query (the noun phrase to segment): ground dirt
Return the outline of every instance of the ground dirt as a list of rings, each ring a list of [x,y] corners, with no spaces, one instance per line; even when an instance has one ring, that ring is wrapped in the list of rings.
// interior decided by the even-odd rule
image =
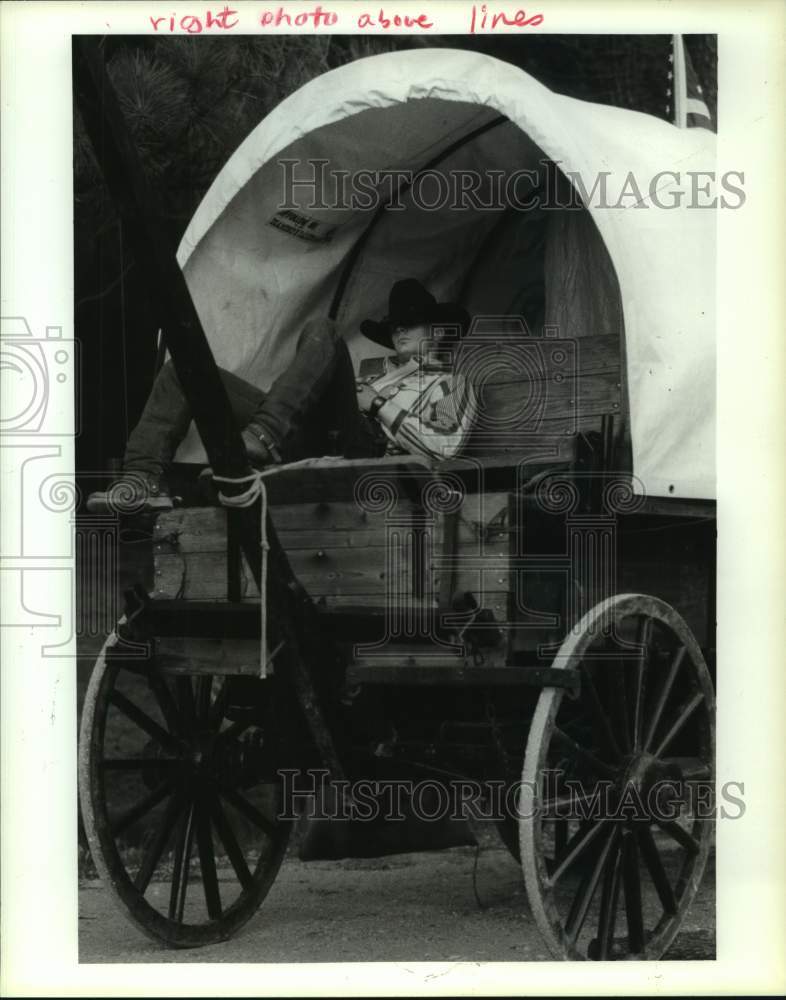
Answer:
[[[173,951],[151,941],[125,920],[98,879],[83,879],[80,888],[80,962],[269,962],[450,961],[479,962],[542,961],[550,959],[529,910],[519,867],[505,849],[489,837],[479,846],[367,859],[301,862],[293,852],[287,857],[270,892],[256,916],[228,942],[195,950]],[[715,951],[714,865],[711,858],[700,890],[667,959],[712,959]]]

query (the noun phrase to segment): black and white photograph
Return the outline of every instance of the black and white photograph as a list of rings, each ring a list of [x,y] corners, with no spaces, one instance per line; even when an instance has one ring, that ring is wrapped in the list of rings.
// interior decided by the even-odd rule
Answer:
[[[762,735],[783,702],[782,678],[736,662],[757,614],[737,617],[724,588],[755,561],[739,533],[746,514],[724,491],[746,399],[728,402],[729,300],[728,233],[762,197],[754,172],[724,144],[724,101],[740,106],[722,71],[725,34],[709,19],[662,16],[634,31],[604,15],[595,28],[568,29],[542,9],[498,4],[282,4],[188,5],[99,4],[60,41],[70,114],[56,126],[67,155],[68,311],[49,318],[4,294],[2,313],[4,538],[3,642],[32,637],[51,693],[40,711],[62,729],[67,780],[4,792],[4,812],[57,786],[61,900],[75,929],[61,953],[103,989],[132,990],[111,968],[187,975],[196,996],[201,968],[242,965],[255,992],[327,992],[320,980],[256,979],[254,970],[367,969],[369,995],[398,990],[385,968],[445,968],[401,988],[526,994],[528,969],[559,969],[600,993],[616,979],[641,991],[645,968],[711,993],[735,917],[735,857],[770,884],[759,943],[772,962],[749,986],[767,993],[784,973],[774,947],[783,913],[783,866],[761,870],[783,817],[782,793],[768,808],[749,765],[728,750],[757,736],[742,688],[773,683]],[[761,850],[722,853],[744,823]],[[754,329],[736,330],[736,350],[759,357]],[[20,744],[4,722],[4,782]],[[755,503],[777,510],[769,467]],[[180,980],[151,976],[143,988],[164,994]],[[57,615],[47,602],[62,582],[69,602]],[[776,385],[778,366],[762,375],[759,392]],[[4,890],[25,869],[3,865]],[[4,267],[15,246],[4,227]]]

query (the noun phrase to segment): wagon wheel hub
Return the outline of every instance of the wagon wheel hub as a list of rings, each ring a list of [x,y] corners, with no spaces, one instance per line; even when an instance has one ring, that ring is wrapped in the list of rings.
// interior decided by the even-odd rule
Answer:
[[[654,789],[662,783],[678,783],[682,781],[682,770],[672,762],[665,762],[649,753],[643,752],[631,757],[623,770],[615,790],[619,796],[634,794],[646,805],[648,800]]]
[[[543,810],[525,809],[518,821],[525,884],[535,919],[555,956],[567,959],[650,959],[662,957],[674,939],[698,887],[711,846],[711,823],[682,785],[695,779],[712,782],[714,749],[714,691],[700,647],[679,615],[663,601],[644,595],[628,594],[610,598],[591,609],[557,654],[563,667],[582,670],[581,692],[575,702],[553,688],[541,694],[530,730],[522,775],[522,788],[536,791],[526,805],[544,804]],[[556,794],[545,777],[555,770],[578,789],[579,798]],[[616,637],[633,648],[624,656],[598,628],[612,618]],[[578,808],[569,820],[559,814],[563,801]]]
[[[81,793],[85,825],[99,870],[137,925],[153,937],[182,947],[224,941],[255,912],[267,892],[284,855],[290,825],[278,821],[278,788],[261,774],[258,765],[264,734],[252,720],[233,720],[226,713],[225,678],[207,674],[170,676],[162,672],[156,659],[150,659],[147,672],[125,670],[126,660],[112,658],[113,644],[107,642],[97,664],[84,705],[80,745]],[[277,703],[275,691],[267,689],[273,717]],[[219,879],[217,858],[227,859]],[[139,845],[137,852],[126,852],[128,844]]]
[[[243,748],[232,743],[219,740],[210,734],[200,735],[194,737],[184,754],[184,763],[193,778],[201,782],[217,782],[221,784],[236,785],[242,783],[242,778],[249,770]]]

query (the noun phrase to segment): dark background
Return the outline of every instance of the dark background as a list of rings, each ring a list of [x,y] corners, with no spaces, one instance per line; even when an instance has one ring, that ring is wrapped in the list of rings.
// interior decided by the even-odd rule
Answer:
[[[207,188],[236,147],[273,107],[311,78],[350,61],[380,52],[426,46],[421,37],[297,36],[247,36],[228,39],[128,36],[106,38],[103,43],[108,69],[148,178],[160,195],[174,250]],[[75,447],[77,472],[101,472],[122,455],[128,431],[134,426],[150,388],[156,365],[157,308],[123,238],[122,229],[76,111],[74,123],[75,335],[81,347],[82,430]],[[428,46],[477,50],[519,66],[555,91],[580,99],[637,110],[672,121],[671,35],[513,36],[479,36],[429,37]],[[717,36],[685,36],[687,50],[713,117],[717,121]]]

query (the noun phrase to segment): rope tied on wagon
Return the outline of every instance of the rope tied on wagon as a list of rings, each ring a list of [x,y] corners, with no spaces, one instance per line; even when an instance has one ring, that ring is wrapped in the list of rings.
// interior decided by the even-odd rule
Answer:
[[[260,577],[260,677],[267,677],[267,668],[283,645],[283,640],[272,651],[268,653],[267,634],[267,566],[270,547],[267,536],[267,521],[268,499],[264,478],[286,469],[305,468],[317,465],[321,466],[344,463],[344,456],[324,456],[322,457],[310,457],[282,465],[273,465],[241,477],[226,477],[212,473],[212,481],[217,484],[226,484],[233,487],[246,487],[241,492],[226,494],[219,488],[217,492],[217,498],[222,505],[231,509],[240,509],[250,507],[260,499],[261,570]]]
[[[269,543],[267,536],[267,520],[268,500],[264,477],[276,471],[275,467],[263,470],[256,470],[246,476],[238,477],[227,477],[213,474],[213,481],[237,487],[246,487],[242,492],[226,494],[220,488],[217,494],[219,502],[224,506],[231,509],[249,508],[260,500],[260,537],[261,557],[260,580],[260,677],[267,677],[267,668],[283,644],[280,644],[270,653],[267,641],[267,586]]]

